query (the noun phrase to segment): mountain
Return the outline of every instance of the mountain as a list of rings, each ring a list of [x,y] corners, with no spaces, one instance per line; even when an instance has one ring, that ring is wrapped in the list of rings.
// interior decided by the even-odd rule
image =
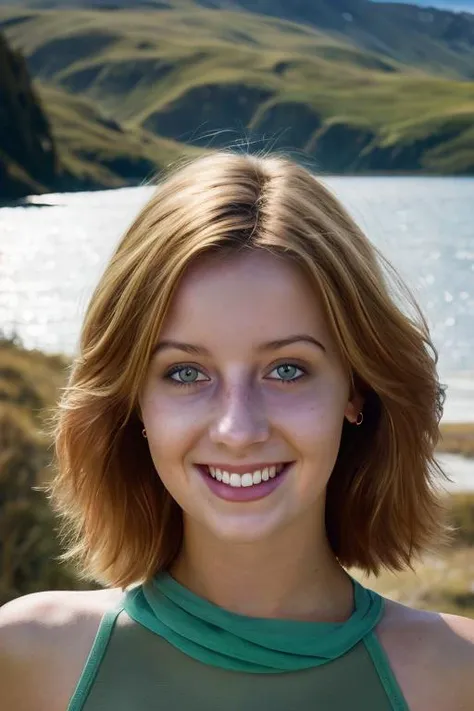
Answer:
[[[414,5],[425,7],[431,7],[448,10],[454,12],[467,12],[474,13],[474,0],[402,0],[398,0],[399,3]],[[379,2],[393,2],[393,0],[379,0]]]
[[[198,7],[223,11],[243,11],[277,18],[312,26],[348,39],[360,48],[381,53],[399,61],[447,76],[461,76],[468,79],[474,79],[474,16],[406,3],[376,2],[368,0],[30,0],[15,0],[15,9],[27,7],[65,9],[81,8],[153,11],[189,11]],[[12,0],[0,0],[0,5],[13,5]],[[459,6],[458,2],[452,4],[453,8]]]
[[[69,94],[56,87],[37,81],[33,83],[22,52],[13,51],[0,32],[0,180],[0,200],[13,200],[29,194],[49,192],[56,190],[70,190],[119,187],[134,184],[153,175],[167,163],[192,150],[174,141],[157,137],[144,130],[128,131],[115,121],[105,116],[95,104],[86,98]]]
[[[440,62],[446,50],[426,36],[439,55],[430,54],[431,69],[364,47],[335,30],[235,9],[214,11],[190,0],[169,0],[167,10],[49,9],[0,7],[0,23],[12,45],[23,52],[48,116],[60,160],[76,181],[72,187],[129,184],[142,181],[179,155],[241,142],[253,149],[280,148],[312,162],[313,169],[321,173],[474,174],[474,83],[466,80],[474,65],[473,51],[448,54],[452,64]],[[317,7],[334,26],[342,7],[360,14],[365,7],[383,7],[359,0],[308,3],[301,0],[290,5],[293,13]],[[411,12],[410,6],[386,6],[390,12]]]
[[[474,79],[474,16],[460,16],[455,13],[418,7],[414,4],[387,3],[371,2],[367,0],[234,0],[230,3],[225,0],[198,0],[202,5],[228,8],[229,4],[247,11],[277,17],[323,29],[345,37],[364,49],[381,53],[404,63],[450,76],[461,75],[468,79]]]
[[[37,92],[47,110],[52,134],[54,138],[63,175],[57,185],[57,190],[85,190],[103,188],[113,188],[134,185],[150,179],[166,165],[186,153],[193,154],[195,150],[173,140],[157,136],[139,127],[130,129],[103,110],[100,105],[84,96],[72,94],[48,83],[35,81]]]

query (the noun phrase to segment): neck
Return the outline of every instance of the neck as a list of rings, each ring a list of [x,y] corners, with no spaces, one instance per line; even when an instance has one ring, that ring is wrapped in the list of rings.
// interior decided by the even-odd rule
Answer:
[[[189,521],[185,516],[183,548],[169,572],[176,580],[196,594],[219,606],[235,613],[254,617],[337,622],[347,621],[353,611],[353,588],[351,579],[338,562],[329,546],[323,526],[318,531],[312,521],[305,537],[301,537],[301,521],[290,530],[286,530],[265,540],[245,543],[232,543],[218,539],[194,521]]]

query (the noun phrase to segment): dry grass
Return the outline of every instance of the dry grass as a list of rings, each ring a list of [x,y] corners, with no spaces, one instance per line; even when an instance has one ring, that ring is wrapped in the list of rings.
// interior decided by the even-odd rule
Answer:
[[[365,576],[357,571],[351,571],[354,577],[364,584],[387,597],[412,607],[461,615],[474,618],[474,547],[454,547],[436,556],[427,556],[415,566],[415,570],[396,573],[384,571],[378,578]],[[474,508],[474,498],[470,504]]]
[[[447,495],[449,523],[452,528],[452,538],[449,544],[425,555],[413,564],[413,569],[395,573],[384,570],[379,576],[365,576],[358,571],[351,571],[354,577],[369,587],[390,598],[413,607],[462,615],[474,618],[474,493],[456,492]]]
[[[60,356],[47,356],[37,351],[29,352],[10,340],[0,338],[0,500],[1,504],[0,527],[0,604],[20,595],[45,589],[84,588],[71,571],[59,566],[56,560],[60,550],[55,531],[55,522],[44,495],[32,488],[48,479],[51,454],[49,437],[44,431],[44,417],[56,403],[60,389],[65,383],[68,361]]]
[[[452,453],[474,458],[474,423],[448,423],[441,425],[440,429],[441,433],[441,440],[438,446],[440,452]]]

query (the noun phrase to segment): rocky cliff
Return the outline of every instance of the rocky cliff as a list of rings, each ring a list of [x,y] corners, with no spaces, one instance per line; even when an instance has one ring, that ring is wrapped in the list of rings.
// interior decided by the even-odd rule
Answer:
[[[0,35],[0,195],[4,198],[15,198],[33,192],[42,192],[55,185],[58,168],[58,163],[54,143],[47,120],[39,99],[33,87],[23,56],[9,47],[4,37]]]

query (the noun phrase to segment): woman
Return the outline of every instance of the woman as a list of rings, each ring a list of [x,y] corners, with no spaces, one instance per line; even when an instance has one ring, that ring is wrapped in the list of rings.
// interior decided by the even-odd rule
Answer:
[[[82,592],[51,591],[29,595],[9,603],[1,611],[0,687],[3,694],[2,711],[133,711],[208,709],[461,711],[474,708],[474,621],[460,617],[414,610],[383,598],[356,582],[346,570],[357,567],[366,572],[403,569],[444,534],[443,511],[436,483],[442,475],[433,458],[444,396],[436,375],[436,357],[423,316],[401,312],[391,295],[382,268],[388,266],[332,194],[306,170],[281,157],[256,157],[220,152],[182,166],[164,181],[123,238],[92,298],[83,327],[80,348],[59,411],[56,434],[58,472],[50,493],[72,543],[66,558],[77,560],[84,575],[105,585],[105,590]]]

